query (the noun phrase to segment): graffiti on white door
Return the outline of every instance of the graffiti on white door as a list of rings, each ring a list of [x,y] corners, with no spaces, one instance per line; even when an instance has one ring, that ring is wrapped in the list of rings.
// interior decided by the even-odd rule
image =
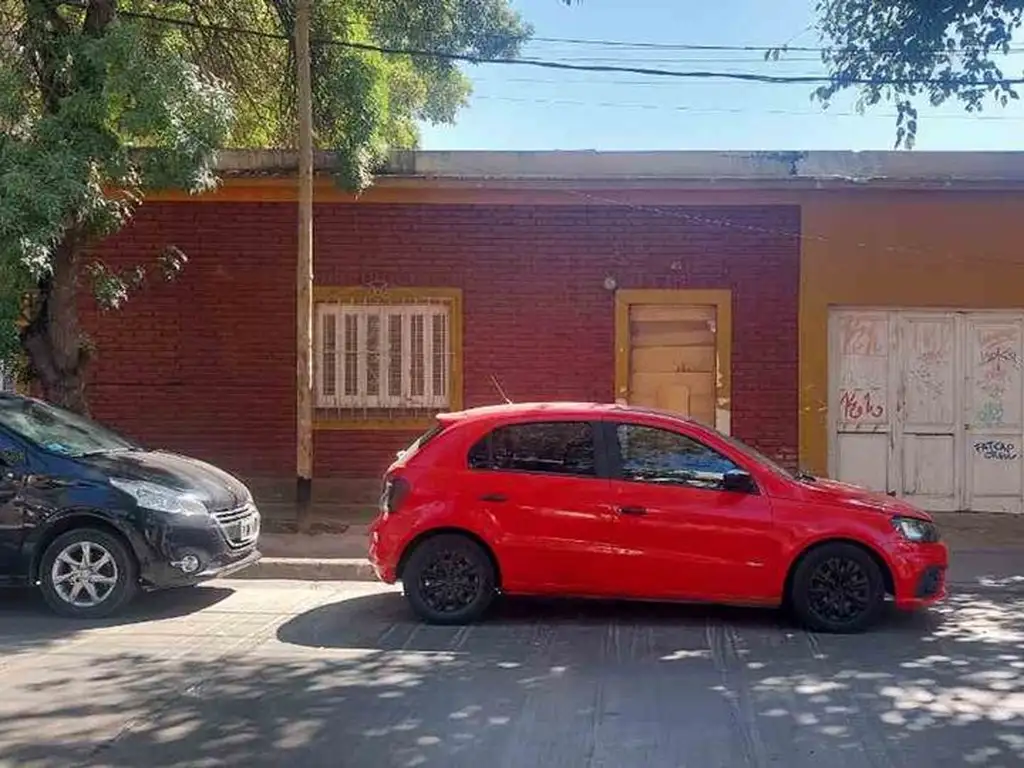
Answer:
[[[931,510],[1021,511],[1024,506],[1024,392],[1021,365],[1024,340],[1024,313],[846,309],[836,309],[830,318],[830,473],[837,478],[898,495]]]

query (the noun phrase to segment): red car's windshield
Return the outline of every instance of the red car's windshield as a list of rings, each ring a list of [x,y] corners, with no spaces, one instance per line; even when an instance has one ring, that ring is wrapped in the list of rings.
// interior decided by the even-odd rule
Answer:
[[[733,437],[719,432],[719,437],[733,448],[753,461],[767,468],[776,474],[788,479],[793,479],[794,475],[772,459],[752,447]]]

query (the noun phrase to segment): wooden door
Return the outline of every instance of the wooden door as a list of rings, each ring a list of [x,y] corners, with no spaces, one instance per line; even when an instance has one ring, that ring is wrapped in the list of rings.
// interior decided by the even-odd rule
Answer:
[[[641,303],[629,305],[629,403],[675,412],[714,427],[716,423],[716,307],[712,305]]]

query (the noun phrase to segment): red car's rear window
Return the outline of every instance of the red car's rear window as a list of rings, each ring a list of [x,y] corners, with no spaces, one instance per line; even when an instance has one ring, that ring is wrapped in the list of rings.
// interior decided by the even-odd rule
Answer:
[[[427,444],[439,435],[444,430],[446,425],[439,421],[421,435],[401,453],[401,458],[406,461],[411,458],[423,448]]]

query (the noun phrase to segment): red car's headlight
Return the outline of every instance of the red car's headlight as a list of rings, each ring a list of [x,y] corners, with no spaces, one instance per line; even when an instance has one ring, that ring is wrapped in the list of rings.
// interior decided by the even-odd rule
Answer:
[[[917,543],[937,543],[940,538],[938,529],[933,523],[916,518],[897,516],[891,519],[892,525],[906,540]]]

